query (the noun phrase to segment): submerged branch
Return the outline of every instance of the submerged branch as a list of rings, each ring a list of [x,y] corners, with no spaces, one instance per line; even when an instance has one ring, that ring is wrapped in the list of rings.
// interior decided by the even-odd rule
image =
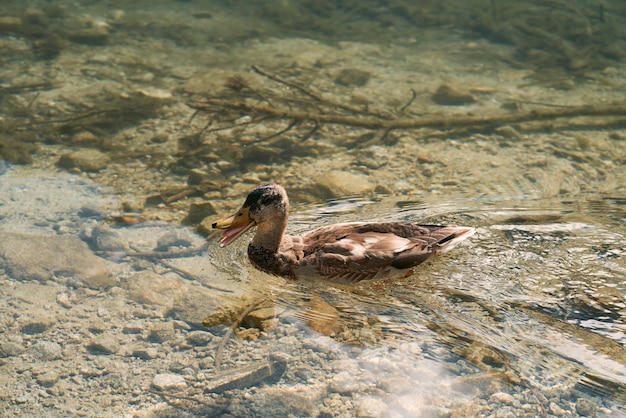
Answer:
[[[596,104],[572,106],[531,103],[541,107],[523,111],[509,111],[502,109],[498,114],[472,115],[439,115],[411,116],[407,109],[417,100],[417,93],[411,89],[411,98],[399,109],[392,113],[379,110],[373,111],[366,105],[360,107],[347,105],[337,100],[323,95],[295,82],[273,74],[254,66],[252,71],[278,86],[262,90],[252,89],[242,77],[233,77],[230,90],[220,96],[200,100],[189,106],[196,110],[194,115],[200,112],[209,114],[214,125],[204,132],[212,132],[238,128],[245,129],[271,122],[281,121],[286,124],[272,133],[257,134],[255,142],[260,143],[290,134],[307,139],[325,125],[339,125],[367,130],[371,134],[360,136],[366,140],[359,145],[364,146],[385,142],[386,137],[394,130],[430,129],[435,137],[440,134],[467,135],[477,132],[485,133],[509,126],[524,132],[535,132],[555,130],[580,130],[586,127],[603,128],[623,126],[626,122],[626,102],[607,104]],[[311,126],[312,130],[303,133],[304,127]]]
[[[383,119],[375,116],[354,116],[312,112],[282,108],[240,100],[204,99],[193,105],[196,110],[212,111],[225,108],[238,111],[242,115],[252,115],[256,118],[262,115],[271,119],[288,119],[294,121],[308,121],[329,124],[336,124],[380,130],[411,129],[425,128],[442,129],[446,130],[456,128],[473,127],[477,130],[492,129],[505,125],[552,120],[563,118],[618,116],[626,117],[626,103],[576,106],[565,108],[542,109],[492,116],[425,116],[414,118]]]

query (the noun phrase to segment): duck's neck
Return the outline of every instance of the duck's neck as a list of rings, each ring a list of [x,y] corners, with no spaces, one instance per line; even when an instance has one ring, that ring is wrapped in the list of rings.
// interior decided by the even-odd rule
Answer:
[[[264,222],[258,225],[256,233],[251,243],[254,247],[261,248],[275,252],[278,250],[282,241],[287,225],[287,215],[284,218],[272,220],[272,222]]]

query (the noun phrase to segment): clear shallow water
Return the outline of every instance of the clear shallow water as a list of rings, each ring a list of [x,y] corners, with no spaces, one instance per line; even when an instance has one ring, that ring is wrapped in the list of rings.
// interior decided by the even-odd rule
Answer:
[[[470,225],[478,228],[477,234],[454,251],[417,269],[410,278],[388,282],[366,282],[349,288],[320,283],[277,283],[275,288],[284,318],[293,317],[319,332],[331,334],[336,340],[365,346],[374,353],[384,347],[402,358],[397,364],[423,364],[415,369],[399,372],[407,384],[427,390],[423,374],[425,367],[439,378],[453,382],[487,374],[494,382],[531,389],[536,404],[548,403],[541,393],[552,391],[596,397],[609,404],[618,405],[626,401],[626,324],[624,243],[624,208],[619,199],[601,199],[590,203],[552,200],[530,199],[503,199],[496,202],[464,201],[438,206],[398,202],[397,218],[413,222]],[[300,214],[294,207],[294,230],[306,229],[329,222],[358,219],[366,213],[369,219],[390,219],[390,201],[379,202],[345,201]],[[412,352],[405,347],[409,344],[420,349]]]
[[[217,92],[232,73],[254,78],[249,69],[254,64],[336,98],[392,108],[404,106],[412,88],[418,95],[412,115],[492,111],[506,104],[516,106],[609,102],[623,97],[623,2],[449,2],[387,2],[361,3],[356,10],[330,3],[270,2],[258,5],[239,2],[223,10],[215,3],[166,1],[112,5],[98,2],[3,5],[3,12],[26,23],[16,31],[12,21],[3,21],[2,140],[14,138],[14,126],[19,126],[23,143],[42,143],[34,161],[54,180],[58,156],[72,148],[100,148],[114,158],[110,167],[91,177],[128,195],[182,185],[190,167],[207,171],[220,182],[210,199],[232,199],[234,193],[222,185],[236,186],[239,177],[271,171],[272,181],[305,182],[301,193],[316,191],[315,177],[328,168],[364,174],[375,184],[406,183],[394,192],[423,193],[423,200],[354,197],[313,206],[294,204],[291,231],[299,232],[331,222],[368,219],[468,225],[479,228],[476,236],[453,252],[419,269],[409,279],[344,287],[321,283],[292,283],[256,273],[245,259],[245,241],[223,250],[208,249],[216,269],[205,267],[198,282],[211,286],[215,275],[242,293],[252,279],[271,283],[282,326],[253,342],[239,343],[230,354],[244,364],[278,352],[292,353],[292,346],[280,346],[284,324],[302,331],[292,345],[305,344],[318,373],[278,383],[279,399],[297,382],[305,382],[303,392],[313,392],[339,375],[327,392],[342,395],[344,407],[357,397],[384,399],[388,416],[438,416],[438,400],[493,400],[491,410],[505,414],[509,406],[533,415],[560,414],[552,403],[569,411],[582,394],[612,409],[624,404],[626,292],[624,246],[626,201],[623,195],[623,125],[607,125],[607,131],[519,133],[436,138],[437,144],[411,132],[397,144],[378,145],[365,154],[349,146],[324,149],[346,132],[321,130],[316,143],[307,142],[290,149],[305,162],[274,148],[251,161],[231,155],[241,147],[237,134],[203,138],[209,145],[208,158],[174,163],[180,151],[175,143],[189,135],[191,110],[184,104]],[[5,200],[0,217],[2,231],[77,235],[78,209],[99,201],[101,189],[67,195],[69,182],[37,179]],[[134,97],[138,92],[159,100],[173,96],[174,103],[165,113],[129,121],[135,128],[103,118],[40,132],[32,121],[82,120],[82,109],[108,109],[112,97]],[[37,402],[45,406],[78,393],[89,415],[101,415],[101,398],[112,392],[126,403],[130,390],[114,388],[89,375],[89,387],[67,370],[75,384],[63,397],[64,378]],[[78,293],[78,303],[94,308],[78,320],[65,315],[54,298],[47,304],[61,311],[59,328],[41,336],[26,337],[26,345],[43,337],[82,351],[86,342],[72,336],[96,311],[108,319],[106,309]],[[476,89],[477,104],[451,110],[435,106],[429,98],[436,87],[443,82]],[[103,368],[140,367],[145,382],[168,367],[153,368],[121,354]],[[363,86],[338,84],[336,76],[349,68],[365,69],[371,79]],[[21,364],[16,379],[29,395],[42,388],[27,374],[42,363]],[[4,289],[12,304],[2,320],[11,325],[22,305],[12,292],[15,281]],[[130,302],[119,288],[104,297],[120,306]],[[20,196],[56,192],[27,208]],[[62,282],[40,287],[62,294],[74,292]],[[5,361],[4,366],[29,361],[28,352]],[[234,397],[251,399],[249,409],[259,402],[244,389]],[[133,401],[149,407],[163,401],[157,397]],[[578,191],[612,189],[622,192],[589,195]],[[124,321],[142,321],[139,314],[123,312]],[[262,125],[259,138],[279,129]],[[137,397],[146,387],[129,383]],[[268,406],[260,416],[280,415]],[[88,387],[97,400],[82,398]],[[420,176],[406,160],[419,163]],[[137,268],[153,269],[156,265],[136,263]],[[169,348],[168,355],[181,355],[181,350]],[[158,274],[169,272],[156,264]],[[302,367],[295,358],[289,366]],[[304,39],[322,39],[324,45]],[[7,170],[0,160],[0,175]],[[98,362],[86,355],[83,362]],[[498,393],[515,395],[514,401]],[[8,141],[7,150],[19,143]]]

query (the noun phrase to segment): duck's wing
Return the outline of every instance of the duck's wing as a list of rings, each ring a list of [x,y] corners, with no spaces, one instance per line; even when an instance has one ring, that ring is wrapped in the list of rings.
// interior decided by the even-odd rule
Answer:
[[[474,232],[473,228],[463,227],[449,227],[393,223],[353,223],[349,224],[336,224],[313,231],[301,238],[303,253],[301,265],[303,271],[331,279],[346,281],[356,281],[387,277],[398,274],[420,264],[435,255],[449,251],[457,244],[468,237]]]

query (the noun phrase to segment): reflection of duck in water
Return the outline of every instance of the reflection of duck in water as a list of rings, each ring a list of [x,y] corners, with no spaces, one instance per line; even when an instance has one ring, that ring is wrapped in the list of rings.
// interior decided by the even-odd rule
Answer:
[[[285,235],[289,211],[289,201],[285,189],[277,184],[267,184],[255,188],[247,197],[242,207],[233,215],[213,223],[213,228],[224,229],[220,246],[227,246],[255,225],[257,230],[248,248],[248,256],[253,265],[263,271],[288,278],[307,277],[320,277],[332,280],[354,282],[369,279],[387,278],[405,273],[433,256],[450,251],[459,243],[473,234],[475,228],[380,222],[362,222],[334,224],[316,229],[301,236]]]

